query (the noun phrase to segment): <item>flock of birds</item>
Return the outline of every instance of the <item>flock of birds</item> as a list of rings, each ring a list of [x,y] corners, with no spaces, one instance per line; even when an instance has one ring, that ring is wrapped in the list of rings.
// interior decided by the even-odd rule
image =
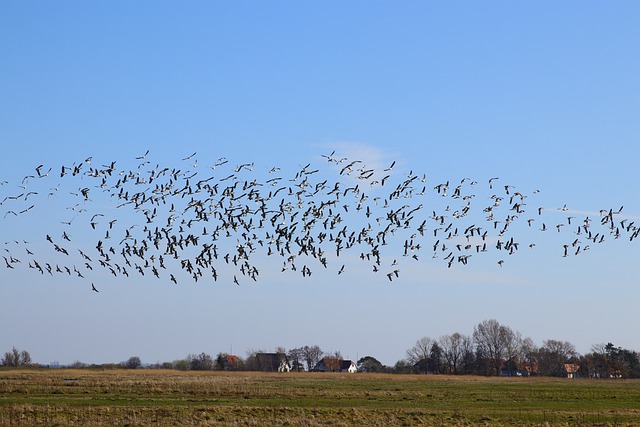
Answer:
[[[177,284],[186,277],[196,281],[226,279],[238,285],[244,280],[258,281],[260,264],[310,277],[316,268],[333,269],[339,276],[357,259],[368,264],[372,272],[384,274],[391,282],[400,276],[400,261],[442,260],[449,267],[469,264],[473,258],[491,252],[495,254],[499,266],[525,246],[534,249],[536,243],[519,241],[515,224],[563,237],[561,256],[578,255],[609,239],[637,239],[640,227],[622,215],[622,209],[602,209],[596,217],[576,216],[565,206],[558,208],[530,207],[537,190],[528,195],[494,177],[483,183],[466,178],[455,182],[429,183],[425,174],[401,173],[395,170],[396,162],[377,170],[360,161],[335,156],[335,152],[322,156],[327,167],[300,166],[291,177],[282,177],[280,168],[257,168],[252,162],[233,165],[225,158],[200,167],[195,153],[182,159],[179,168],[151,163],[148,150],[129,167],[119,168],[116,161],[95,166],[92,157],[56,168],[39,165],[19,183],[0,182],[0,205],[6,228],[14,227],[15,221],[54,221],[49,232],[31,241],[17,239],[4,242],[4,268],[28,267],[45,276],[64,275],[87,280],[102,269],[116,277],[151,276]],[[491,194],[487,197],[475,197],[480,187]],[[100,292],[92,280],[91,290]],[[62,217],[52,219],[57,211]]]

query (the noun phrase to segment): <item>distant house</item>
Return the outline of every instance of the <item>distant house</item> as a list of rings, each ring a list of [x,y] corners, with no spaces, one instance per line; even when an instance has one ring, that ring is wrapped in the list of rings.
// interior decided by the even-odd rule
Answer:
[[[241,362],[241,360],[238,356],[234,355],[228,355],[224,358],[223,363],[223,370],[233,370],[237,369]]]
[[[539,374],[539,366],[537,362],[521,362],[519,365],[519,372],[520,372],[522,376],[530,376]]]
[[[575,364],[564,364],[563,366],[565,373],[566,371],[567,378],[574,378],[576,375],[579,369],[579,365]]]
[[[539,366],[537,362],[517,362],[519,363],[512,362],[502,359],[501,362],[501,370],[500,372],[502,376],[528,376],[535,375],[539,374]]]
[[[342,363],[341,368],[341,372],[355,373],[357,372],[357,368],[356,363],[350,360],[343,360]]]
[[[255,357],[257,370],[267,372],[291,372],[291,367],[288,361],[286,354],[282,353],[256,353]]]
[[[511,360],[506,360],[502,359],[501,362],[501,366],[500,375],[505,376],[522,376],[522,374],[519,368],[515,362]]]
[[[316,363],[312,371],[319,372],[334,372],[338,371],[341,366],[342,359],[329,357],[325,357]]]
[[[313,369],[313,371],[318,372],[346,372],[353,373],[357,372],[357,366],[353,361],[349,360],[345,360],[341,358],[329,357],[325,357],[318,362]]]

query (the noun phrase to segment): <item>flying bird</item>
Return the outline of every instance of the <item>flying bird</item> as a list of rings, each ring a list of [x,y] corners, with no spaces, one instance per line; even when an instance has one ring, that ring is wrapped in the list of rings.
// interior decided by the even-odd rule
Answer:
[[[476,258],[497,252],[499,267],[503,266],[502,254],[516,255],[521,240],[533,241],[536,233],[546,231],[548,219],[541,219],[541,228],[531,227],[534,220],[553,210],[540,207],[528,210],[526,193],[507,183],[485,203],[473,187],[477,181],[465,176],[455,188],[447,179],[434,187],[424,185],[426,174],[411,170],[405,174],[390,173],[397,167],[396,160],[380,172],[363,161],[336,156],[336,151],[321,157],[340,168],[324,171],[308,162],[295,166],[288,177],[281,167],[255,168],[270,172],[267,180],[253,174],[255,162],[246,162],[231,166],[226,158],[220,157],[211,168],[186,170],[170,164],[151,164],[148,151],[134,159],[142,161],[136,168],[120,167],[116,160],[91,164],[92,156],[60,167],[60,176],[50,176],[42,163],[35,168],[36,175],[27,175],[16,184],[24,189],[22,193],[3,197],[2,204],[7,205],[3,219],[31,224],[50,224],[51,228],[43,227],[42,233],[51,244],[39,251],[19,243],[5,246],[5,268],[20,268],[18,254],[32,258],[25,265],[40,273],[73,275],[79,279],[91,280],[101,269],[122,278],[137,274],[169,279],[169,283],[178,284],[176,269],[182,269],[197,283],[205,274],[217,281],[218,277],[231,277],[238,286],[242,276],[258,281],[261,268],[272,268],[262,258],[276,258],[283,273],[311,277],[314,264],[328,268],[330,263],[337,262],[339,277],[352,262],[363,262],[372,274],[378,274],[390,263],[395,270],[385,273],[390,281],[399,278],[400,262],[443,262],[448,268],[472,266]],[[624,237],[631,242],[640,236],[640,227],[628,219],[619,217],[623,209],[601,209],[598,222],[576,213],[569,217],[567,204],[553,212],[564,217],[557,220],[555,236],[564,244],[563,256],[581,256],[589,248],[574,237],[595,245]],[[57,181],[47,185],[57,197],[48,201],[37,189],[25,190],[34,177]],[[63,246],[50,236],[60,236],[58,221],[66,226],[62,234]],[[59,217],[69,209],[75,212],[69,222]],[[70,194],[58,192],[62,184],[77,190]],[[526,223],[524,239],[519,233],[518,223]],[[180,160],[197,162],[194,153]],[[420,256],[424,247],[433,252],[428,257]],[[497,176],[489,179],[489,188],[493,190]],[[371,181],[365,187],[356,183],[362,179]],[[434,206],[427,214],[422,206]],[[93,246],[91,256],[84,245]]]

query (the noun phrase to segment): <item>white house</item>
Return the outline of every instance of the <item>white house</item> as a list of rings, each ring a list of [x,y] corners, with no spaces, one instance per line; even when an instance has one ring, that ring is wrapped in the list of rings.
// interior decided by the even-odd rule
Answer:
[[[356,363],[350,360],[343,360],[341,365],[341,369],[340,372],[356,373],[357,372],[357,368]]]
[[[341,358],[325,357],[318,362],[312,371],[323,372],[344,372],[353,373],[357,372],[357,366],[353,361],[349,360],[345,360]]]
[[[262,371],[273,372],[291,372],[291,367],[285,354],[283,353],[256,353],[255,357],[257,364],[258,369]]]

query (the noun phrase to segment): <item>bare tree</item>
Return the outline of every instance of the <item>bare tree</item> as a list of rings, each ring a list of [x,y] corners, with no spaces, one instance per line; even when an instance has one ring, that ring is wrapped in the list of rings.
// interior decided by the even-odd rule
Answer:
[[[514,331],[507,327],[504,327],[507,329],[504,331],[505,347],[505,357],[510,376],[514,374],[520,361],[520,357],[522,345],[522,338],[520,332]]]
[[[30,354],[25,350],[20,351],[14,346],[11,351],[5,353],[5,354],[1,361],[1,365],[11,367],[30,366],[32,362]]]
[[[462,356],[460,362],[460,370],[466,374],[470,374],[475,372],[475,359],[474,346],[472,337],[464,334],[461,342],[462,348]]]
[[[601,343],[597,343],[599,344],[593,344],[591,347],[591,353],[597,354],[603,356],[603,357],[606,355],[607,351],[607,344]]]
[[[449,369],[453,374],[458,374],[458,367],[465,353],[469,348],[471,341],[470,337],[461,334],[457,332],[450,335],[444,335],[440,337],[438,341]]]
[[[214,370],[214,361],[212,357],[206,353],[202,352],[202,353],[198,355],[192,354],[188,355],[187,359],[189,363],[189,370]]]
[[[32,363],[31,357],[29,352],[23,349],[20,353],[20,357],[19,358],[21,367],[22,366],[30,366]]]
[[[408,362],[410,363],[419,370],[425,373],[429,372],[428,371],[428,365],[433,345],[435,342],[435,340],[427,336],[420,338],[412,348],[408,349],[406,353]]]
[[[570,343],[566,341],[552,340],[545,340],[542,347],[540,349],[540,370],[543,375],[554,376],[560,376],[564,375],[564,364],[566,363],[572,358],[577,357],[577,352],[574,346]]]
[[[307,366],[307,370],[311,371],[320,360],[322,356],[323,352],[319,346],[316,345],[312,346],[305,346],[301,348],[302,352],[302,356]]]
[[[136,369],[141,367],[142,363],[140,357],[136,356],[133,356],[128,359],[125,363],[125,367],[128,369]]]
[[[304,371],[304,366],[303,362],[304,358],[303,353],[303,348],[293,348],[288,351],[287,356],[290,362],[293,371]]]
[[[526,372],[530,375],[539,373],[539,350],[531,338],[527,337],[528,338],[523,339],[521,344],[520,351],[520,357],[521,361],[525,363]]]
[[[480,322],[474,329],[473,337],[480,354],[485,355],[489,360],[493,368],[496,376],[501,374],[502,360],[504,359],[511,344],[514,339],[514,333],[509,327],[502,325],[495,319],[491,319]]]

